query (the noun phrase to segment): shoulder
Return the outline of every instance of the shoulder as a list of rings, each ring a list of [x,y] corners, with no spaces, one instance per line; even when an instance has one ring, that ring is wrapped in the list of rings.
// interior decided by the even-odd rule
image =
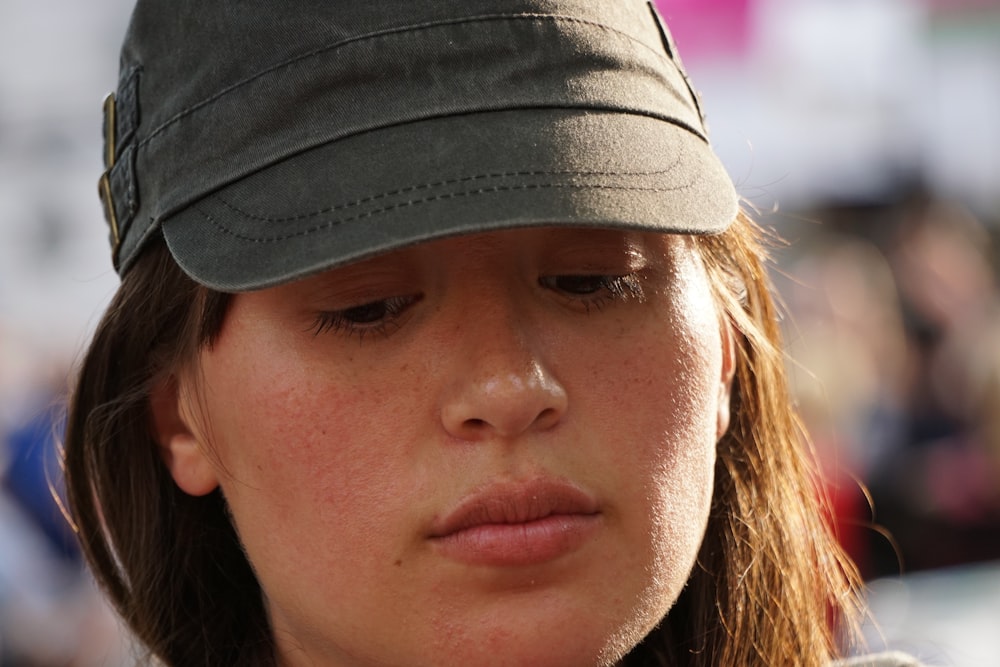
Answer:
[[[837,661],[831,664],[830,667],[922,667],[922,664],[914,658],[904,653],[894,651],[855,657]]]

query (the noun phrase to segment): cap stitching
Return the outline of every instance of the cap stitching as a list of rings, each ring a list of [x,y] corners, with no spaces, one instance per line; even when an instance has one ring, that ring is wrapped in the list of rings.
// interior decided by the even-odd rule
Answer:
[[[489,179],[542,176],[654,176],[669,173],[680,162],[678,157],[669,168],[659,170],[635,172],[589,171],[559,170],[555,171],[517,171],[475,175],[410,186],[373,195],[342,204],[336,204],[319,210],[282,217],[271,217],[253,213],[242,208],[220,196],[214,197],[223,205],[246,218],[269,223],[291,222],[356,207],[386,198],[438,187],[467,183]],[[588,187],[586,184],[577,187]]]
[[[273,65],[224,88],[216,93],[179,111],[152,130],[148,136],[137,142],[137,147],[142,147],[167,130],[170,126],[199,109],[209,105],[222,97],[271,73],[294,64],[349,45],[365,41],[371,41],[398,34],[447,26],[471,23],[483,23],[493,21],[539,20],[587,25],[617,34],[644,47],[658,57],[669,60],[664,54],[621,30],[593,21],[572,16],[537,14],[490,14],[451,20],[428,22],[378,31],[358,36],[309,51]]]
[[[394,210],[428,203],[436,201],[483,194],[524,190],[558,188],[653,192],[673,192],[687,190],[694,186],[694,182],[672,188],[601,185],[580,185],[560,183],[545,183],[514,186],[498,186],[442,194],[416,200],[410,200],[345,218],[329,220],[322,224],[289,234],[274,236],[252,237],[233,231],[199,206],[192,207],[222,232],[240,240],[255,243],[272,243],[309,235],[342,224],[390,212]]]

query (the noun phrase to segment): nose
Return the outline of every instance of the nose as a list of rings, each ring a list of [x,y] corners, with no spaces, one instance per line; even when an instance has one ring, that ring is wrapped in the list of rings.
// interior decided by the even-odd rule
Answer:
[[[497,438],[509,440],[530,432],[539,432],[551,429],[560,422],[567,409],[567,392],[547,364],[540,340],[533,330],[533,325],[512,309],[495,304],[487,308],[480,307],[465,313],[456,329],[458,338],[451,352],[459,360],[450,367],[452,377],[444,393],[441,417],[444,428],[451,436],[466,441],[478,441]]]

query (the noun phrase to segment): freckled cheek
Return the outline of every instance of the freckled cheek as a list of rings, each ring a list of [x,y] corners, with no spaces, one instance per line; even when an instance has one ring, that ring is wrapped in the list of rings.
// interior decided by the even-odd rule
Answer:
[[[216,414],[225,415],[222,419],[212,419],[220,456],[232,478],[223,484],[231,503],[247,503],[254,513],[266,513],[278,522],[310,523],[325,530],[368,517],[392,496],[393,456],[388,450],[394,444],[377,425],[381,417],[377,397],[362,389],[338,386],[333,382],[319,382],[305,374],[261,373],[260,377],[243,377],[232,383]]]
[[[715,457],[715,395],[704,374],[687,367],[673,367],[660,365],[661,373],[645,377],[641,384],[643,389],[630,406],[623,406],[622,410],[630,410],[635,421],[633,439],[634,455],[639,471],[652,487],[652,493],[665,492],[677,498],[701,498],[711,485],[711,474]]]
[[[641,529],[647,532],[655,563],[654,570],[661,572],[661,582],[673,582],[670,594],[676,594],[675,585],[686,578],[701,541],[712,493],[715,450],[716,383],[712,380],[716,367],[697,344],[674,338],[673,346],[682,355],[644,355],[649,363],[645,368],[644,384],[647,388],[632,409],[637,418],[637,430],[635,434],[633,480],[634,502],[646,504],[647,509]]]
[[[713,308],[698,309],[696,304],[688,304],[681,318],[675,311],[664,313],[632,328],[620,347],[604,349],[602,368],[595,369],[594,386],[605,387],[594,410],[606,424],[613,425],[618,447],[615,454],[630,463],[631,484],[637,497],[654,500],[653,510],[664,519],[664,524],[682,527],[703,513],[711,494],[714,463],[718,389],[721,370],[721,344]],[[608,353],[617,348],[617,360],[608,360]]]
[[[721,367],[721,354],[716,331],[706,328],[675,330],[659,325],[632,331],[617,347],[605,345],[597,356],[600,362],[593,366],[584,386],[583,395],[591,395],[596,400],[593,406],[601,415],[622,425],[643,422],[645,431],[699,439],[707,430],[714,434],[716,398]],[[593,388],[602,388],[598,393]]]

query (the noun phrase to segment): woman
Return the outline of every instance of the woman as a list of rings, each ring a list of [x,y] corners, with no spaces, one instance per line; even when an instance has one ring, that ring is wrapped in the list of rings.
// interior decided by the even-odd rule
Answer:
[[[121,614],[154,656],[171,665],[819,665],[829,662],[855,614],[855,576],[823,520],[811,467],[786,396],[779,340],[755,227],[739,210],[732,185],[708,144],[702,114],[665,28],[647,2],[583,0],[361,3],[139,1],[124,45],[119,89],[106,105],[107,170],[100,183],[121,284],[83,363],[70,417],[65,456],[72,507],[85,553]]]

